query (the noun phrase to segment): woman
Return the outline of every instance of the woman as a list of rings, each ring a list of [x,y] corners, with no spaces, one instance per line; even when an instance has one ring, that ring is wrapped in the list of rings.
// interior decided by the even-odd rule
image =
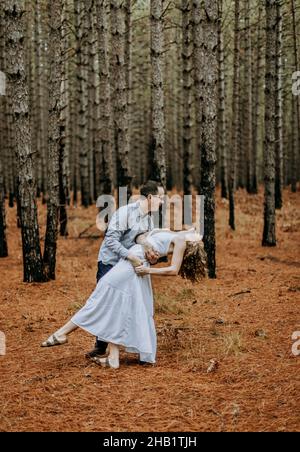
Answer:
[[[156,332],[153,317],[153,294],[151,280],[151,275],[170,276],[180,275],[195,282],[206,275],[206,257],[200,235],[193,229],[188,231],[174,232],[167,230],[156,230],[138,237],[136,245],[130,250],[144,262],[143,266],[135,268],[126,260],[122,260],[106,275],[99,282],[95,290],[83,308],[79,310],[69,322],[46,340],[41,346],[46,347],[65,344],[70,333],[79,327],[109,344],[108,348],[109,353],[107,358],[94,358],[95,362],[105,367],[119,368],[119,347],[124,345],[127,352],[140,353],[140,360],[149,363],[155,363],[156,355]],[[145,257],[145,252],[152,248],[161,257],[173,254],[171,265],[163,268],[151,268]]]

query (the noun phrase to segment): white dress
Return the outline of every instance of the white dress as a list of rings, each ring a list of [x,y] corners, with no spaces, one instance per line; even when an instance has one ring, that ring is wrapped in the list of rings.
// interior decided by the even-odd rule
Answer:
[[[152,284],[150,274],[143,277],[136,274],[132,265],[129,261],[121,259],[119,263],[102,278],[83,308],[77,312],[71,320],[76,325],[103,341],[125,346],[127,352],[140,354],[140,360],[155,364],[157,344],[156,333],[154,321],[153,296]],[[171,232],[160,232],[148,237],[155,250],[159,252],[161,257],[168,255],[170,245],[175,234]],[[145,266],[150,266],[145,257],[144,248],[140,245],[135,245],[129,250],[135,255],[142,259]]]

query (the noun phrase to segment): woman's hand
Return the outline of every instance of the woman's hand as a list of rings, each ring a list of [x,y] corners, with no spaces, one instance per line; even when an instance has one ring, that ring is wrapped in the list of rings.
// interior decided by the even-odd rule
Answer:
[[[150,274],[150,268],[145,266],[140,266],[135,268],[135,271],[137,275],[142,277],[143,276]]]
[[[133,266],[134,267],[140,267],[142,264],[142,260],[138,257],[133,254],[129,254],[127,258],[127,259]]]

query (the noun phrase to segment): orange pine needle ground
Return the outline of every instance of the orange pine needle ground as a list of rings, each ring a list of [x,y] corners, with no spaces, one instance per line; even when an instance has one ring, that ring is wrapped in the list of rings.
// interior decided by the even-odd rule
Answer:
[[[283,211],[278,214],[278,248],[261,248],[263,195],[251,197],[242,192],[237,193],[237,231],[232,233],[227,226],[228,207],[226,202],[218,200],[217,217],[218,279],[205,281],[195,287],[179,278],[154,278],[157,311],[156,320],[158,332],[158,358],[156,367],[142,367],[137,364],[137,357],[123,354],[120,371],[103,369],[87,361],[83,355],[93,346],[93,338],[82,332],[75,332],[68,345],[51,349],[40,349],[41,341],[68,319],[85,301],[94,288],[99,239],[77,239],[78,235],[95,221],[96,209],[70,208],[70,235],[68,239],[59,238],[57,281],[43,285],[39,284],[26,285],[22,283],[22,261],[20,231],[16,229],[15,210],[9,210],[8,217],[9,259],[0,260],[0,330],[7,334],[7,355],[0,357],[0,431],[297,431],[300,427],[299,403],[300,375],[299,370],[300,358],[292,355],[292,332],[300,330],[299,304],[300,296],[300,197],[285,190]],[[45,223],[46,207],[39,205],[40,225]],[[92,227],[87,234],[97,234],[97,229]]]

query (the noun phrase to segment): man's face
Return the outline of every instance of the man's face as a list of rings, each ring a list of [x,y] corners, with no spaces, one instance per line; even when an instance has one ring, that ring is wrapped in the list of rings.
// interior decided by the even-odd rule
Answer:
[[[157,195],[150,195],[148,199],[149,199],[150,209],[151,212],[157,212],[164,203],[164,201],[165,191],[163,187],[159,187]]]

